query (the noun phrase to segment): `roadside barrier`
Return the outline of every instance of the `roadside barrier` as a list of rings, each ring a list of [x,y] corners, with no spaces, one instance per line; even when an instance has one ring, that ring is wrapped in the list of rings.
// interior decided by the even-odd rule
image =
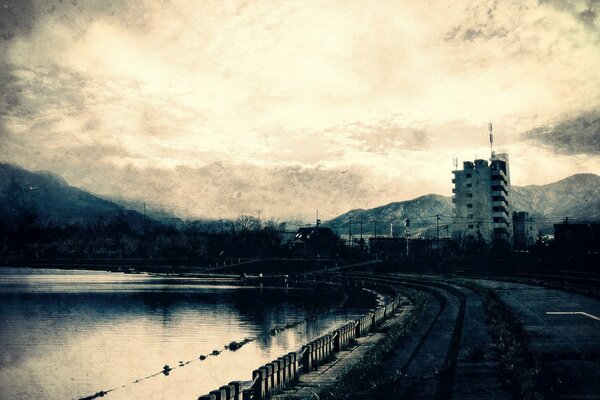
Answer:
[[[391,316],[400,304],[399,299],[395,296],[385,304],[381,305],[354,321],[349,322],[330,332],[302,346],[299,352],[291,352],[258,368],[252,372],[252,378],[250,382],[235,381],[228,384],[199,397],[198,400],[267,400],[287,387],[291,386],[298,380],[300,375],[316,370],[333,358],[334,354],[347,348],[356,338],[365,336]],[[343,282],[337,281],[350,286],[365,288],[377,286],[377,289],[384,289],[384,285],[375,285],[368,281],[352,280]],[[317,276],[313,275],[312,280],[318,280]],[[388,291],[391,287],[385,287]]]

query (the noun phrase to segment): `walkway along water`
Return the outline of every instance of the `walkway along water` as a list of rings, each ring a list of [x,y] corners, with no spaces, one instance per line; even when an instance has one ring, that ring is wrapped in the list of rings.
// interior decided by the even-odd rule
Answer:
[[[353,285],[376,291],[392,290],[396,294],[391,301],[364,316],[305,346],[294,356],[298,373],[280,380],[276,372],[281,370],[280,365],[265,366],[256,371],[252,379],[236,397],[226,397],[212,393],[203,399],[314,399],[324,396],[328,398],[344,398],[349,394],[356,399],[397,398],[426,399],[447,399],[451,398],[470,399],[507,399],[511,396],[501,384],[498,361],[489,357],[494,351],[481,300],[474,291],[451,282],[391,273],[377,273],[346,272],[316,274],[313,280],[322,279]],[[361,368],[368,357],[364,358],[386,334],[381,332],[373,332],[375,327],[400,321],[403,316],[387,321],[399,307],[400,299],[397,294],[405,289],[418,291],[426,298],[425,305],[416,322],[396,346],[374,365],[369,372],[347,375],[348,369]],[[344,346],[347,335],[360,346]]]
[[[322,273],[321,278],[365,287],[376,291],[388,287],[401,291],[403,287],[419,291],[428,298],[425,308],[415,324],[392,353],[371,373],[379,378],[375,386],[365,382],[349,388],[339,384],[340,373],[365,355],[385,333],[373,332],[373,328],[392,321],[387,309],[383,309],[384,318],[380,320],[381,307],[319,339],[304,346],[299,352],[291,353],[297,373],[281,375],[281,364],[274,365],[275,361],[256,370],[252,380],[241,386],[237,396],[226,397],[228,392],[212,393],[203,399],[309,399],[333,392],[333,398],[342,398],[349,393],[354,399],[399,398],[424,399],[507,399],[512,397],[509,389],[502,384],[499,358],[505,355],[496,353],[496,345],[492,339],[481,297],[473,290],[463,286],[459,280],[393,273],[346,272],[342,274]],[[531,332],[531,351],[540,354],[569,381],[561,393],[576,398],[596,398],[598,360],[597,321],[582,314],[599,315],[598,301],[559,291],[511,283],[478,280],[476,284],[493,287],[523,321],[526,332]],[[343,339],[347,335],[360,346],[344,346]]]
[[[298,352],[291,352],[253,371],[252,380],[247,382],[237,381],[230,383],[199,397],[199,400],[260,400],[272,398],[276,394],[298,382],[300,375],[309,373],[316,370],[331,360],[334,355],[351,346],[357,338],[363,337],[380,325],[399,308],[405,299],[400,299],[392,287],[368,281],[355,279],[345,279],[329,275],[327,279],[333,280],[327,284],[345,284],[377,291],[378,293],[391,295],[385,303],[354,321],[347,323],[331,332],[320,337],[303,346]],[[317,276],[313,274],[312,278],[316,280]]]

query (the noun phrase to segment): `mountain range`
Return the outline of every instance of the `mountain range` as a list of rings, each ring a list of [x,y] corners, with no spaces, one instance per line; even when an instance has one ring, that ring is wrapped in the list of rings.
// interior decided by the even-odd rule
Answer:
[[[144,224],[144,215],[137,210],[143,210],[143,203],[124,199],[106,199],[70,185],[61,177],[50,172],[31,172],[12,164],[0,163],[0,220],[16,223],[26,215],[35,215],[37,222],[44,224],[49,223],[68,224],[75,223],[84,224],[120,219],[138,231]],[[453,207],[451,197],[429,194],[411,200],[396,202],[370,209],[357,209],[349,211],[324,223],[340,235],[347,235],[352,217],[352,232],[357,237],[361,232],[366,235],[379,234],[389,235],[391,230],[396,234],[404,234],[404,219],[410,218],[410,230],[413,235],[435,236],[438,226],[440,235],[444,235],[452,221]],[[593,174],[577,174],[547,185],[512,186],[513,210],[528,211],[537,220],[542,228],[546,228],[568,216],[571,221],[600,221],[600,176]],[[164,223],[177,224],[183,222],[169,213],[151,206],[146,209],[146,224]]]
[[[31,172],[17,166],[0,162],[0,220],[14,224],[24,223],[26,219],[39,225],[54,225],[75,224],[88,225],[93,223],[114,221],[118,219],[126,223],[133,229],[140,230],[144,223],[144,214],[131,210],[124,206],[69,185],[61,176],[45,171]],[[152,218],[146,218],[146,224],[154,224]]]
[[[366,235],[380,234],[389,235],[393,233],[403,235],[406,231],[404,222],[407,217],[410,221],[409,233],[416,235],[433,237],[437,235],[438,225],[440,237],[447,233],[446,227],[452,223],[453,205],[451,197],[434,194],[429,194],[411,200],[396,202],[370,209],[357,209],[349,211],[324,223],[340,235],[347,236],[350,232],[350,221],[352,217],[352,233],[354,237],[360,236],[362,220],[362,233]],[[542,231],[551,230],[553,224],[562,221],[566,216],[572,221],[600,221],[600,175],[588,174],[576,174],[556,182],[544,185],[512,186],[511,198],[513,211],[528,211]]]

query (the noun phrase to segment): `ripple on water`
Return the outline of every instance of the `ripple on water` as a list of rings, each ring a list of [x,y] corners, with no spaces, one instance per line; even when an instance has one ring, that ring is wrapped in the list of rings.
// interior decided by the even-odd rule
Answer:
[[[305,342],[357,315],[361,311],[340,308],[337,303],[343,297],[334,293],[322,293],[307,300],[296,289],[275,291],[267,289],[204,285],[191,281],[184,285],[144,275],[128,275],[100,272],[15,269],[0,269],[0,387],[5,398],[76,398],[90,395],[103,390],[126,386],[108,394],[107,398],[193,398],[232,380],[247,380],[256,367],[298,347]],[[226,344],[248,337],[258,338],[236,351],[223,351]],[[312,319],[272,337],[270,329],[306,319]],[[218,356],[199,361],[200,354],[208,355],[214,350],[222,351]],[[165,365],[175,368],[166,376],[160,373]],[[138,379],[158,373],[156,377],[135,383]]]

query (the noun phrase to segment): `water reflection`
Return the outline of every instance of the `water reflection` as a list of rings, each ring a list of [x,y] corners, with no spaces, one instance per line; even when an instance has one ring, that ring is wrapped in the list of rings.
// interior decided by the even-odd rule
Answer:
[[[307,294],[305,289],[268,289],[227,286],[208,286],[196,281],[94,272],[0,269],[0,387],[4,398],[77,398],[116,388],[106,398],[194,398],[232,380],[248,380],[254,368],[298,347],[303,343],[359,314],[361,310],[341,306],[344,295],[334,289]],[[235,352],[224,350],[223,346],[248,337],[258,337]],[[271,329],[298,320],[310,320],[274,336],[270,334]],[[218,357],[211,356],[201,361],[198,356],[210,354],[214,350],[223,351]],[[159,373],[165,364],[174,369],[166,376]],[[139,380],[155,373],[160,374],[150,379]]]

